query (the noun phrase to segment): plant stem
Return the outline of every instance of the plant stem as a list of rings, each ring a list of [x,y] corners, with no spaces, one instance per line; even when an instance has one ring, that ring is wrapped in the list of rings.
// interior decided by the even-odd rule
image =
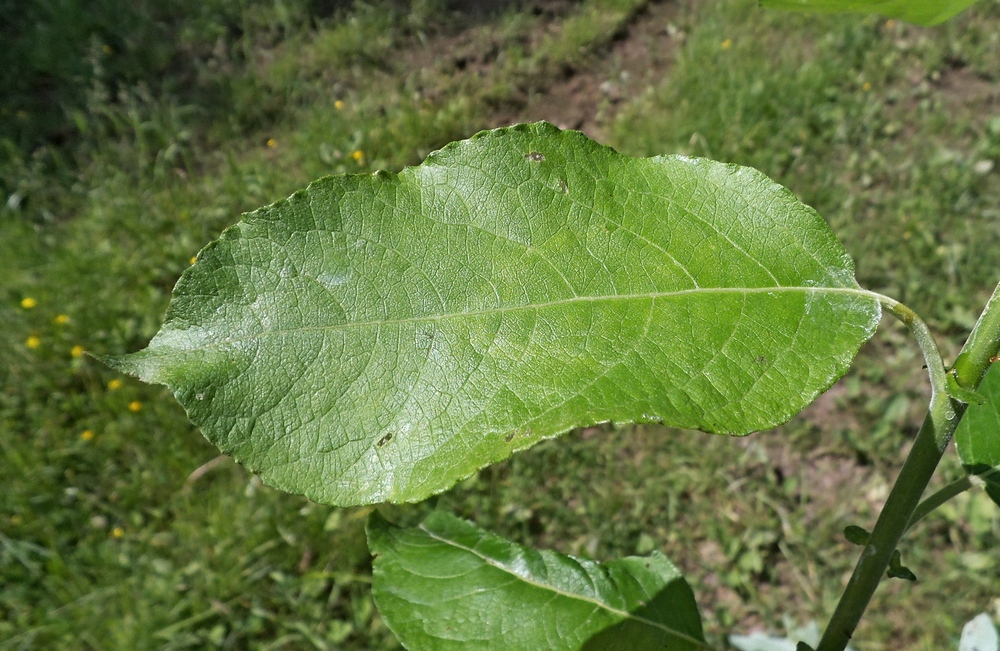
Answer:
[[[959,356],[955,360],[953,372],[958,383],[965,388],[976,389],[988,369],[992,360],[1000,351],[1000,284],[998,284]]]
[[[973,485],[969,475],[964,475],[963,477],[949,484],[921,502],[915,509],[906,529],[907,532],[918,522],[939,507],[951,499],[971,488]]]
[[[925,419],[881,513],[821,641],[816,651],[843,651],[848,643],[889,564],[891,558],[945,449],[939,443],[940,438],[950,438],[958,419],[935,418],[932,408]],[[958,405],[958,409],[963,409],[965,405]]]
[[[928,368],[932,376],[933,391],[929,410],[865,547],[816,651],[844,651],[884,574],[903,534],[911,522],[923,494],[967,406],[950,399],[933,377],[938,371],[929,359]],[[975,390],[1000,346],[1000,286],[998,284],[956,361],[955,376],[961,386]],[[903,310],[891,305],[886,306],[904,321],[916,335],[926,358],[928,353],[926,326],[907,308]]]

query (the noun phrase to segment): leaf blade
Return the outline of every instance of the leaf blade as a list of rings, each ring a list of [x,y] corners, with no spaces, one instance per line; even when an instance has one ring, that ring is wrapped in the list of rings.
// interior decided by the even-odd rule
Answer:
[[[694,595],[675,567],[659,553],[647,558],[630,557],[602,564],[552,552],[520,546],[479,529],[472,524],[444,512],[433,512],[417,527],[400,529],[373,513],[368,524],[369,545],[373,555],[373,591],[378,609],[400,641],[410,649],[514,649],[661,649],[665,651],[703,648],[704,640]]]
[[[761,6],[770,9],[793,10],[801,10],[832,13],[851,13],[878,14],[925,26],[930,26],[942,23],[974,4],[978,0],[760,0]]]
[[[1000,506],[1000,369],[998,364],[993,364],[984,377],[977,391],[986,400],[981,404],[970,404],[956,430],[955,437],[956,450],[963,465],[968,473],[981,476],[986,483],[986,491],[993,501]]]
[[[683,157],[628,158],[574,133],[541,123],[483,133],[430,155],[423,165],[399,173],[324,178],[288,199],[250,214],[206,249],[178,283],[163,327],[146,350],[110,363],[145,380],[167,384],[210,440],[274,486],[334,505],[419,500],[514,452],[577,427],[603,422],[652,422],[738,435],[777,425],[791,417],[840,377],[877,325],[881,308],[853,279],[853,263],[822,219],[787,191],[754,170]]]

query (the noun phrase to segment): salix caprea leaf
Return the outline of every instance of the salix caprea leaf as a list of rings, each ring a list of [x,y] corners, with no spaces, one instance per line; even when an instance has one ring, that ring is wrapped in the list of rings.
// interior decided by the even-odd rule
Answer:
[[[144,351],[109,361],[115,367],[169,387],[207,438],[276,487],[337,505],[420,500],[543,439],[598,422],[652,422],[738,435],[776,426],[792,417],[845,372],[858,349],[873,334],[880,317],[880,302],[857,286],[850,257],[822,219],[785,189],[753,169],[682,156],[632,159],[581,135],[541,123],[489,131],[432,153],[423,164],[399,172],[324,178],[286,199],[251,213],[203,250],[178,282],[163,327]]]
[[[368,523],[368,538],[373,557],[373,595],[382,617],[403,645],[412,651],[482,650],[511,651],[695,651],[711,649],[704,641],[699,611],[690,587],[670,561],[656,551],[649,557],[630,557],[601,563],[522,546],[489,533],[445,512],[434,511],[416,528],[395,527],[375,513]]]

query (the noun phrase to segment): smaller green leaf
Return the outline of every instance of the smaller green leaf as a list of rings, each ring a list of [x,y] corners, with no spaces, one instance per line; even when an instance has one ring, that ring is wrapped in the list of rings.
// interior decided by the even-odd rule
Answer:
[[[760,0],[760,4],[763,8],[790,10],[804,10],[831,13],[853,13],[878,14],[926,26],[938,24],[956,15],[973,4],[977,0]]]
[[[857,525],[851,525],[845,528],[844,533],[846,539],[853,544],[863,546],[868,544],[870,537],[870,532]]]
[[[648,557],[629,557],[602,564],[544,550],[536,550],[510,542],[445,512],[432,512],[418,527],[402,528],[388,523],[375,512],[368,521],[368,542],[373,555],[373,595],[384,620],[403,645],[412,651],[463,649],[516,651],[555,650],[625,651],[706,649],[699,613],[690,588],[673,564],[658,552]]]
[[[956,431],[955,438],[957,452],[967,472],[981,477],[986,482],[986,491],[995,503],[1000,504],[1000,373],[999,364],[994,364],[983,379],[977,391],[985,400],[980,404],[970,404]]]
[[[893,552],[887,572],[888,578],[898,578],[913,582],[917,580],[915,574],[908,568],[902,565],[900,552],[898,549]]]

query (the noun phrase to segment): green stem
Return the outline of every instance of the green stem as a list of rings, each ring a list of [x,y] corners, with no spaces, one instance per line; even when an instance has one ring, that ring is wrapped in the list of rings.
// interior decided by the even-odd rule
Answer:
[[[955,361],[953,370],[956,380],[961,386],[974,390],[979,384],[989,367],[992,359],[1000,352],[1000,284],[998,284],[963,349]]]
[[[925,322],[911,309],[905,305],[888,297],[879,295],[882,305],[907,326],[916,340],[923,354],[932,387],[931,410],[937,405],[943,415],[948,416],[949,410],[947,396],[947,372],[937,345]],[[946,440],[943,445],[948,445]]]
[[[932,359],[938,350],[924,323],[907,307],[882,302],[890,311],[904,321],[914,333],[927,361],[933,389],[929,410],[873,530],[819,645],[816,651],[844,651],[882,578],[899,542],[912,520],[920,500],[967,406],[951,399],[946,395],[944,370],[938,354]],[[1000,285],[998,285],[960,354],[961,367],[956,360],[955,378],[962,387],[975,390],[1000,345]]]
[[[914,525],[936,509],[958,495],[972,488],[973,484],[968,474],[959,479],[949,484],[921,502],[914,511],[906,530],[909,531]]]

